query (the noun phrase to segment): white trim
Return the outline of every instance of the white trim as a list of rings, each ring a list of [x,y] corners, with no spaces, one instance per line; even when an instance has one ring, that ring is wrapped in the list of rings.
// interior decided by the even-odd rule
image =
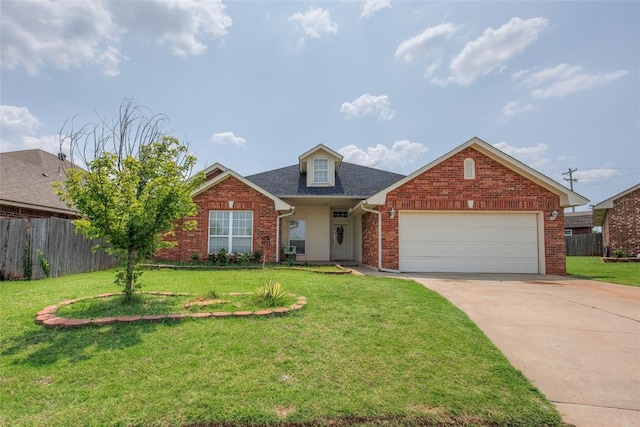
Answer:
[[[443,155],[409,175],[376,194],[366,200],[366,204],[371,205],[381,205],[385,204],[387,194],[429,170],[470,146],[490,158],[557,195],[560,197],[560,203],[562,207],[578,206],[587,204],[589,200],[578,194],[570,190],[548,177],[536,171],[523,163],[501,151],[482,140],[476,137],[474,137],[458,147]]]
[[[291,210],[292,206],[253,183],[230,169],[229,169],[221,174],[206,182],[192,193],[192,198],[230,177],[232,177],[274,201],[275,209],[281,211]]]

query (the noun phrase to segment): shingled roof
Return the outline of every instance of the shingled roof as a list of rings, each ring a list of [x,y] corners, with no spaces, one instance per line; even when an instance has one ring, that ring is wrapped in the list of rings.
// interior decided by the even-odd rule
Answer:
[[[65,160],[60,160],[57,156],[39,149],[0,153],[0,204],[17,206],[72,215],[77,213],[59,200],[52,187],[54,182],[62,181],[66,178],[65,169],[73,167],[71,163]]]
[[[335,187],[307,187],[306,173],[300,173],[300,169],[298,164],[245,177],[250,181],[278,197],[300,197],[327,196],[331,197],[340,196],[358,198],[364,198],[369,197],[403,178],[404,175],[349,163],[342,162],[336,174]]]
[[[591,211],[587,212],[573,212],[565,213],[565,228],[569,228],[573,229],[578,228],[591,228],[593,225],[593,215]]]

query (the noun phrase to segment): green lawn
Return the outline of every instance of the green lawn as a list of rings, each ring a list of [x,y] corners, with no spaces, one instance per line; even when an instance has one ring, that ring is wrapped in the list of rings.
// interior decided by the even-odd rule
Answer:
[[[577,257],[573,256],[566,259],[567,273],[571,275],[598,281],[637,286],[640,286],[640,262],[603,262],[602,258],[598,257]]]
[[[34,314],[44,307],[64,300],[115,291],[112,271],[36,281],[0,283],[0,425],[14,426],[127,425],[156,426],[259,425],[434,425],[560,425],[559,413],[505,358],[463,313],[435,293],[409,280],[278,270],[248,271],[147,271],[142,275],[143,289],[198,294],[252,291],[271,278],[282,282],[288,291],[309,298],[306,307],[288,316],[264,318],[189,319],[179,322],[124,324],[66,330],[48,330],[34,323]]]

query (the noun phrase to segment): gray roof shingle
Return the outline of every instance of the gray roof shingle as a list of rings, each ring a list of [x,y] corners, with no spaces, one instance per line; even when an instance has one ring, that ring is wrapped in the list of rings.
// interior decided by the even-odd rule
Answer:
[[[306,182],[306,174],[300,174],[299,165],[294,165],[245,177],[250,181],[274,195],[279,197],[304,196],[321,196],[332,197],[341,196],[357,198],[367,198],[405,177],[404,175],[349,163],[343,161],[338,170],[334,187],[307,187]]]
[[[590,211],[588,212],[575,212],[565,213],[565,228],[589,228],[593,226],[593,215]]]
[[[0,153],[0,202],[18,203],[26,205],[34,209],[48,210],[53,209],[67,211],[71,214],[76,212],[58,199],[52,187],[53,183],[59,181],[64,181],[66,177],[65,170],[73,165],[67,161],[60,161],[57,156],[39,149]]]

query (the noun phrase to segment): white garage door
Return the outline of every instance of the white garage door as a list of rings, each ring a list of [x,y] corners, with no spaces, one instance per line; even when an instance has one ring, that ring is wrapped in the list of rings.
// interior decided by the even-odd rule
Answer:
[[[530,273],[539,273],[538,225],[536,213],[445,213],[399,212],[399,264],[401,271],[412,272]]]

